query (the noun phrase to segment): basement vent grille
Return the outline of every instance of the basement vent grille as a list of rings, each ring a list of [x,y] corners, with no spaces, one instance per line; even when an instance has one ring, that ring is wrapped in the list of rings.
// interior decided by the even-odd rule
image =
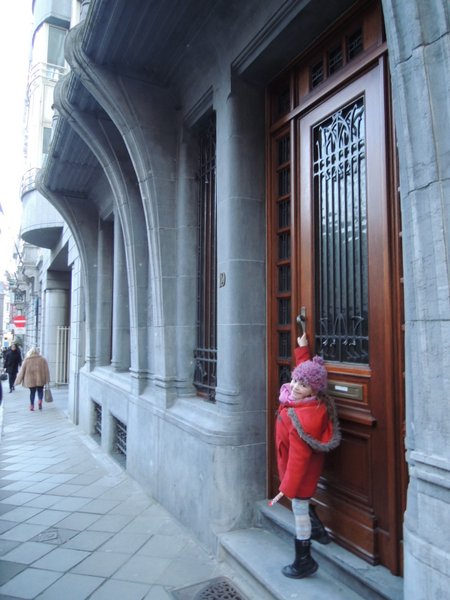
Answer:
[[[127,447],[127,426],[117,419],[113,417],[114,423],[114,431],[113,450],[114,458],[120,463],[124,465],[126,461]]]
[[[177,600],[247,600],[247,597],[243,595],[241,591],[237,589],[231,581],[224,577],[219,577],[206,582],[180,589],[172,592]]]
[[[102,406],[95,402],[93,402],[94,414],[94,430],[93,437],[99,444],[101,443],[102,429]]]

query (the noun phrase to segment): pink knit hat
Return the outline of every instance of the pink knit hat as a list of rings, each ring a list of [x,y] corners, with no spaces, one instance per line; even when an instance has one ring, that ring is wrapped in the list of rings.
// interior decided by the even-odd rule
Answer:
[[[327,388],[327,372],[325,367],[323,358],[319,356],[315,356],[312,360],[305,361],[295,368],[292,373],[292,380],[301,381],[310,386],[315,393],[321,392],[325,392]]]

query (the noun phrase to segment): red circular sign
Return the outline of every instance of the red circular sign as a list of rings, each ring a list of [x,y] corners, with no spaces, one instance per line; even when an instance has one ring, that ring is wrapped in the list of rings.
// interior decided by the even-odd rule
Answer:
[[[14,326],[19,327],[24,327],[26,324],[26,317],[23,315],[18,315],[14,317],[13,318],[13,322]]]

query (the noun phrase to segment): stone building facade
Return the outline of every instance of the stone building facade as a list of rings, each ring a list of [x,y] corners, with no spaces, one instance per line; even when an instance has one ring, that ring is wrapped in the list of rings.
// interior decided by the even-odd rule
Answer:
[[[98,437],[105,450],[126,457],[126,470],[211,549],[217,548],[223,535],[252,527],[259,519],[258,503],[277,490],[272,430],[278,385],[288,377],[296,334],[295,316],[304,311],[310,343],[325,356],[343,427],[343,444],[329,463],[314,501],[337,544],[351,555],[403,578],[405,599],[441,598],[448,587],[450,548],[445,526],[449,502],[449,428],[445,400],[449,382],[449,182],[450,178],[449,91],[450,10],[447,2],[384,0],[380,2],[298,0],[258,2],[132,2],[95,0],[81,4],[81,22],[68,32],[64,53],[71,70],[55,88],[56,115],[47,160],[37,179],[38,189],[66,222],[75,250],[70,289],[71,358],[70,367],[70,415],[86,431]]]

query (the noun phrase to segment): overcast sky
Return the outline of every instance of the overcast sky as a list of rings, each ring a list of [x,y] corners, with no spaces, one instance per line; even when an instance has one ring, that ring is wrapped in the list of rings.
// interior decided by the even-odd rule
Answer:
[[[21,209],[20,186],[24,168],[24,106],[28,68],[28,60],[31,43],[32,19],[31,7],[33,0],[0,0],[0,54],[2,83],[0,97],[0,113],[2,120],[0,143],[0,204],[4,213],[0,213],[0,280],[3,281],[4,271],[12,267],[11,259],[20,226]]]

